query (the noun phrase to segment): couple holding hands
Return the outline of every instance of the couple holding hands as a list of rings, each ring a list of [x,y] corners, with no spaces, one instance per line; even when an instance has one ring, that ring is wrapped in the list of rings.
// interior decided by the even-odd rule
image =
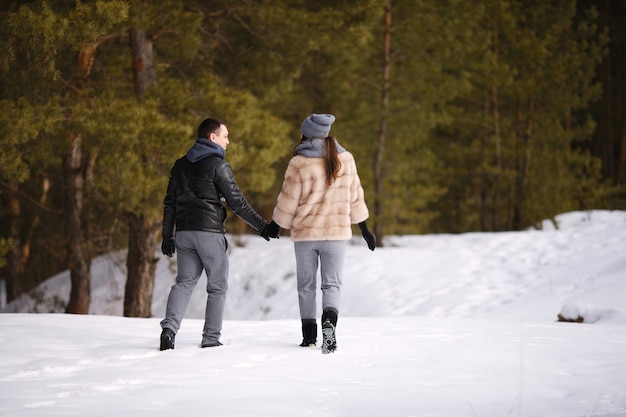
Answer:
[[[272,221],[268,222],[253,209],[238,187],[230,164],[224,160],[230,134],[223,121],[207,118],[200,124],[196,141],[184,156],[176,161],[171,171],[164,203],[162,252],[170,257],[177,252],[177,276],[168,298],[165,318],[161,322],[160,350],[174,349],[175,336],[179,329],[192,293],[203,271],[207,274],[207,298],[201,347],[219,347],[228,281],[229,263],[225,233],[226,211],[223,203],[267,240],[278,238],[281,228],[290,230],[296,256],[298,297],[303,339],[300,347],[316,346],[317,340],[317,307],[316,300],[317,270],[321,265],[322,315],[322,353],[334,352],[337,346],[335,333],[339,311],[343,264],[347,242],[352,236],[351,224],[357,224],[370,250],[374,250],[377,243],[365,224],[369,215],[354,158],[329,132],[335,119],[332,114],[313,114],[308,116],[301,125],[301,139],[297,145],[285,173],[282,188],[272,215]]]

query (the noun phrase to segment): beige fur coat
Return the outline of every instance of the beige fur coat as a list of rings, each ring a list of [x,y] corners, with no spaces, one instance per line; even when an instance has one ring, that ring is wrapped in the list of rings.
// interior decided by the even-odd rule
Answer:
[[[341,168],[336,179],[330,186],[326,184],[325,164],[324,159],[297,155],[292,158],[285,173],[284,181],[273,212],[273,219],[281,228],[290,229],[292,241],[329,240],[349,240],[352,235],[351,224],[356,224],[366,220],[369,215],[355,161],[351,153],[346,151],[339,153]]]

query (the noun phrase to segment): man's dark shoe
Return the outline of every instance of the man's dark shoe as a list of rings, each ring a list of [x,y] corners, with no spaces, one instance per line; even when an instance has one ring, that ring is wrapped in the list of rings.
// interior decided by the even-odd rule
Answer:
[[[175,339],[175,335],[174,331],[168,328],[164,328],[162,332],[160,338],[160,350],[162,351],[172,349],[174,349]]]
[[[222,346],[222,343],[218,341],[217,342],[209,343],[204,343],[202,344],[202,348],[206,348]]]

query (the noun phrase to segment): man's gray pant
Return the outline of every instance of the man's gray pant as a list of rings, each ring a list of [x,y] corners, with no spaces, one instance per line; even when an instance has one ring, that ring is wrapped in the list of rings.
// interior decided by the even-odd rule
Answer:
[[[338,311],[340,306],[340,294],[342,282],[342,273],[345,256],[346,241],[340,240],[330,241],[299,241],[294,243],[297,271],[297,285],[300,314],[301,319],[313,319],[317,318],[316,287],[318,265],[320,265],[322,298],[322,309],[333,308]]]
[[[207,277],[207,297],[204,328],[202,338],[202,344],[213,344],[219,341],[221,333],[226,295],[228,287],[229,260],[227,251],[228,245],[224,234],[199,231],[181,231],[176,233],[177,271],[176,283],[171,288],[168,299],[165,319],[161,321],[161,327],[170,329],[177,333],[179,329],[193,291],[204,269]]]

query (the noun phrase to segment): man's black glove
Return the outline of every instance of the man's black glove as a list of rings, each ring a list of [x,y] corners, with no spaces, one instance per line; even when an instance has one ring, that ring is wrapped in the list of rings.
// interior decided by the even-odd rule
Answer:
[[[267,241],[271,240],[270,239],[270,238],[274,238],[278,239],[279,237],[280,228],[278,224],[273,221],[270,223],[266,224],[266,226],[261,230],[260,235],[262,237]]]
[[[172,257],[175,251],[175,243],[174,239],[171,235],[170,237],[163,237],[163,241],[161,246],[162,252],[165,256]]]
[[[360,230],[363,237],[367,243],[368,247],[373,252],[376,246],[376,240],[374,235],[372,235],[368,229],[365,221],[359,223],[358,226]]]

